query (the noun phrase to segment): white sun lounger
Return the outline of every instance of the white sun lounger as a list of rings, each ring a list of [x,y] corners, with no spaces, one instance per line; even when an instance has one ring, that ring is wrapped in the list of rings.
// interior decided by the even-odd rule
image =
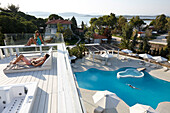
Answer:
[[[53,53],[52,50],[52,46],[47,53],[50,55],[41,66],[36,67],[24,64],[22,63],[24,62],[22,62],[18,64],[10,64],[3,70],[5,74],[6,73],[15,73],[20,72],[35,71],[44,70],[51,69],[52,57]]]

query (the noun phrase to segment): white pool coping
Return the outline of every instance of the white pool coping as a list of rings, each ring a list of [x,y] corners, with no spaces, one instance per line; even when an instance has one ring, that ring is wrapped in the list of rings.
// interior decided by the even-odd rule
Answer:
[[[145,75],[144,74],[143,72],[139,72],[139,70],[138,72],[142,74],[140,76],[128,75],[120,75],[121,73],[125,73],[130,70],[134,70],[137,71],[136,69],[126,69],[125,71],[121,71],[117,73],[117,78],[123,78],[130,77],[137,78],[141,78]]]

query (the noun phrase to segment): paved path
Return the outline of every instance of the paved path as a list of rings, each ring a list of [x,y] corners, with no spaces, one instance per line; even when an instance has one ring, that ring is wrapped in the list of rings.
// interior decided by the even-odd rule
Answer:
[[[160,44],[167,45],[167,39],[165,37],[169,35],[167,34],[162,34],[164,35],[157,36],[156,39],[149,41],[151,43]]]

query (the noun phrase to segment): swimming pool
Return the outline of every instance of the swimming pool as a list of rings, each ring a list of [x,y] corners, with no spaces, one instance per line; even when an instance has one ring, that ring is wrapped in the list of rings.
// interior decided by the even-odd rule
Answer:
[[[148,74],[147,72],[143,71],[144,75],[144,77],[140,78],[126,77],[128,78],[117,78],[117,73],[121,71],[125,71],[127,69],[136,69],[134,68],[129,68],[125,67],[127,68],[121,68],[115,71],[104,71],[93,68],[90,69],[84,72],[77,72],[75,73],[78,83],[79,87],[82,88],[92,90],[101,90],[99,91],[107,90],[117,94],[118,96],[130,106],[134,105],[137,103],[143,104],[145,105],[149,105],[155,109],[160,102],[169,101],[170,101],[170,82],[158,79]],[[127,84],[130,84],[135,87],[140,89],[134,89],[128,86]]]

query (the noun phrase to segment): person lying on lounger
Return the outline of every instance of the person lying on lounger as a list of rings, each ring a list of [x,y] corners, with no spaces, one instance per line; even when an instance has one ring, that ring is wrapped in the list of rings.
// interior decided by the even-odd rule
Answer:
[[[32,65],[36,67],[42,65],[45,61],[50,55],[48,54],[46,54],[42,57],[29,59],[27,58],[23,55],[19,55],[13,63],[12,61],[12,64],[16,64],[17,62],[22,61],[26,63],[26,65]]]
[[[37,30],[35,32],[35,37],[34,38],[32,37],[30,38],[25,46],[30,46],[33,42],[35,45],[39,45],[44,44],[44,43],[41,36],[40,32]]]

